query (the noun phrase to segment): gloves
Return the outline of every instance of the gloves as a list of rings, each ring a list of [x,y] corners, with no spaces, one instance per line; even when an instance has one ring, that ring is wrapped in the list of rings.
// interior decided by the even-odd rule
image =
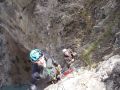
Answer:
[[[58,75],[61,74],[62,69],[60,65],[59,64],[56,68],[57,72],[56,74]]]

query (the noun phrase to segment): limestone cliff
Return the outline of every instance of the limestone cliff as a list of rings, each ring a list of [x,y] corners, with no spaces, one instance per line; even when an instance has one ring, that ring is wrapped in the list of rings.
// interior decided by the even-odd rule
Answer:
[[[0,82],[4,84],[11,83],[26,83],[29,81],[30,73],[30,64],[28,60],[28,55],[30,50],[34,48],[40,48],[49,52],[51,56],[53,56],[64,68],[64,62],[61,49],[71,47],[77,54],[76,60],[74,64],[77,67],[82,66],[86,66],[95,67],[99,62],[107,59],[112,56],[116,54],[120,54],[120,49],[119,51],[120,43],[120,1],[118,0],[0,0],[0,50],[0,70],[6,71],[3,73],[4,79],[0,78]],[[4,80],[9,77],[9,80]]]

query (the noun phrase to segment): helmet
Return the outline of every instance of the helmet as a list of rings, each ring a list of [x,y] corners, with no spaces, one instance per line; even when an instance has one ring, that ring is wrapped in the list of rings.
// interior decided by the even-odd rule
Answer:
[[[31,49],[30,56],[30,60],[33,62],[38,61],[36,60],[40,60],[38,59],[43,56],[42,51],[39,49],[33,49],[32,51]]]
[[[63,49],[62,51],[64,54],[67,50],[68,49]]]

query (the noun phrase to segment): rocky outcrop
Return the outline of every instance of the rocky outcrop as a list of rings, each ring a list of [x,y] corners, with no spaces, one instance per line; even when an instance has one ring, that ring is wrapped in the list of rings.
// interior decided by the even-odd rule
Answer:
[[[96,71],[92,70],[93,71],[89,71],[81,68],[76,70],[78,71],[77,72],[75,71],[60,81],[56,84],[51,85],[46,88],[45,90],[62,90],[62,89],[66,90],[70,89],[68,90],[119,90],[120,88],[119,84],[120,82],[119,83],[120,76],[119,78],[120,72],[120,56],[118,55],[114,55],[116,56],[113,56],[107,60],[103,62],[98,66]]]
[[[99,65],[97,73],[98,73],[102,81],[104,81],[104,82],[106,86],[106,90],[119,90],[120,88],[120,84],[119,86],[120,80],[119,82],[120,78],[119,75],[120,77],[120,56],[118,55],[114,55],[116,56],[113,56],[106,61],[103,62]]]
[[[107,90],[105,88],[105,84],[102,82],[98,80],[99,79],[94,76],[97,75],[93,72],[92,72],[85,70],[82,71],[81,69],[80,72],[75,72],[68,76],[64,79],[57,83],[58,84],[48,86],[45,90],[63,90],[61,89],[68,90],[68,89],[71,90]],[[79,75],[75,75],[75,73],[77,74]]]

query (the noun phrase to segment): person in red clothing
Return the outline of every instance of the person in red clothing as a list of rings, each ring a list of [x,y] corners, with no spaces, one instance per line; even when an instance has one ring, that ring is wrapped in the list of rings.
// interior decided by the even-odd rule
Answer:
[[[75,61],[74,57],[75,57],[77,53],[76,52],[72,52],[74,51],[70,48],[66,49],[63,49],[62,51],[64,55],[64,59],[66,63],[68,68],[70,68],[70,65]]]

